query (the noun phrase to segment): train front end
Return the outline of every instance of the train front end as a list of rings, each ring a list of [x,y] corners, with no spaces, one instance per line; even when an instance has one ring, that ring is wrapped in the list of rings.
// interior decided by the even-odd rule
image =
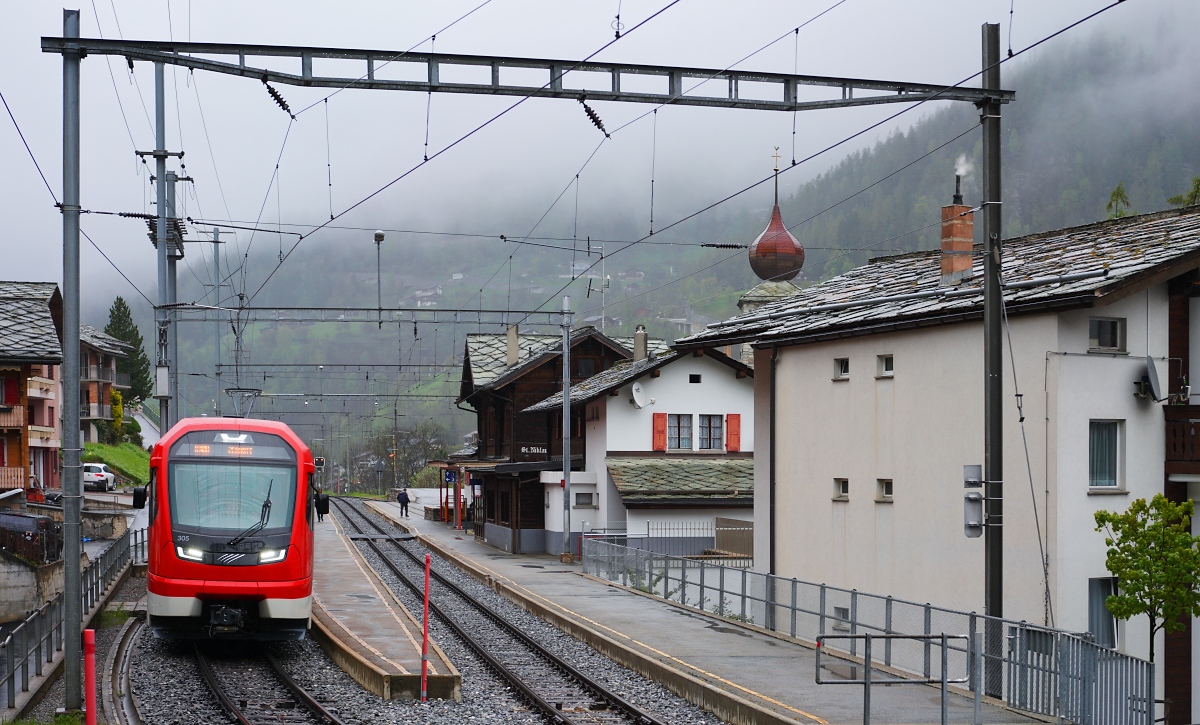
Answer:
[[[151,451],[151,481],[143,500],[149,507],[148,623],[157,637],[175,639],[218,638],[268,640],[303,639],[311,617],[313,558],[313,506],[311,476],[314,470],[311,452],[287,426],[269,421],[196,417],[180,421]]]

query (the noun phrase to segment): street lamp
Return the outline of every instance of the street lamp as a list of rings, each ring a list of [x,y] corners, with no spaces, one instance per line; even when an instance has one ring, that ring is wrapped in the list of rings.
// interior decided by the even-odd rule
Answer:
[[[385,237],[385,233],[381,230],[374,231],[374,240],[377,246],[377,291],[378,325],[381,330],[382,324],[382,308],[381,285],[381,244]]]

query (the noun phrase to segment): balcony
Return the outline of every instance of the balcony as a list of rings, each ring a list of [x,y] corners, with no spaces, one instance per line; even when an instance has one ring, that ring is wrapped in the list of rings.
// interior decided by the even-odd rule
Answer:
[[[97,366],[81,366],[81,381],[89,382],[96,381],[113,383],[116,374],[115,370],[109,367]]]
[[[127,389],[131,387],[131,382],[130,375],[125,373],[118,373],[115,373],[115,375],[113,383],[114,387],[119,388]]]
[[[31,399],[52,400],[56,399],[56,382],[45,378],[35,377],[30,377],[27,381],[27,397]]]
[[[23,428],[26,424],[26,406],[22,405],[0,405],[0,429],[10,428]]]
[[[57,436],[55,427],[31,425],[28,428],[28,438],[30,447],[43,448],[61,448],[61,441]]]
[[[22,488],[26,488],[26,475],[23,467],[0,467],[0,490],[4,490]]]
[[[1189,405],[1185,406],[1168,405],[1163,407],[1166,431],[1165,469],[1168,474],[1177,474],[1200,473],[1200,406]]]
[[[111,420],[112,416],[111,409],[111,405],[105,405],[94,403],[85,403],[80,406],[80,420],[97,419]]]

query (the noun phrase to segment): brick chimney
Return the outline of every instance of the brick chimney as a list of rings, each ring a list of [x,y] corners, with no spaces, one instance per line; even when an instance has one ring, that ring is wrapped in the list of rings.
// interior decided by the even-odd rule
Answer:
[[[517,325],[512,325],[507,328],[506,345],[506,366],[511,367],[517,364],[519,360],[519,334]]]
[[[634,338],[633,360],[636,362],[647,358],[647,334],[644,325],[639,324],[636,328]]]
[[[953,285],[971,276],[973,261],[973,214],[971,207],[964,205],[961,193],[961,177],[956,175],[956,191],[951,205],[942,207],[941,214],[942,222],[941,251],[941,284],[945,286]]]

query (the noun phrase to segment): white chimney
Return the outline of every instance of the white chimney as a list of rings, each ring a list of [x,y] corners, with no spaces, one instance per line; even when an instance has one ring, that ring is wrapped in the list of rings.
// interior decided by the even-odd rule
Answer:
[[[647,334],[644,325],[639,324],[636,328],[634,338],[633,360],[636,362],[647,358]]]
[[[507,328],[507,333],[506,366],[511,367],[517,364],[519,360],[519,334],[517,325],[513,325]]]

